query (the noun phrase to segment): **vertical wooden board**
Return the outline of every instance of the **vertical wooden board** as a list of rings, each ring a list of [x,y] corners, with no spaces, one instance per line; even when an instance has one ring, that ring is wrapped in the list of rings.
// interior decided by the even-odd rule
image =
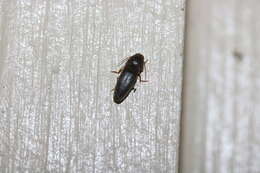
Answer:
[[[181,89],[184,16],[184,0],[173,1],[169,0],[100,0],[96,1],[76,0],[71,1],[59,0],[52,1],[46,0],[30,0],[8,1],[2,0],[0,18],[1,38],[0,67],[0,168],[1,172],[123,172],[177,172]],[[111,90],[115,85],[117,76],[109,72],[119,69],[118,63],[125,58],[138,52],[142,53],[149,61],[147,65],[147,77],[148,83],[137,84],[137,91],[131,94],[120,106],[113,103]]]
[[[260,77],[259,73],[260,63],[259,55],[260,51],[259,42],[259,36],[260,22],[258,12],[260,8],[260,1],[255,0],[249,1],[224,0],[214,1],[201,0],[199,1],[189,1],[187,5],[188,14],[187,17],[187,25],[185,53],[186,54],[185,65],[183,113],[182,125],[181,156],[181,173],[233,173],[237,172],[250,173],[256,173],[260,172],[260,148],[259,137],[260,123],[259,114],[260,95],[257,90],[260,89]]]

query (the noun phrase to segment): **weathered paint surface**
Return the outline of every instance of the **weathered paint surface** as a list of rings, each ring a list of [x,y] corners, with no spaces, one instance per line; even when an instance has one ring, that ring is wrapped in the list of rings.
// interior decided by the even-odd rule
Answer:
[[[259,17],[260,4],[260,0],[251,0],[247,1],[237,0],[219,0],[215,1],[201,0],[196,1],[188,1],[187,7],[188,13],[187,18],[186,49],[184,89],[182,132],[181,173],[260,173],[260,137],[259,133],[260,129],[260,75],[259,71],[260,67],[260,15]]]
[[[0,172],[137,172],[176,172],[178,157],[179,130],[182,69],[183,36],[184,20],[184,0],[173,1],[169,0],[75,0],[71,1],[59,0],[0,0],[0,11]],[[113,103],[111,90],[115,85],[117,76],[109,72],[119,68],[118,64],[123,59],[138,52],[142,53],[149,61],[147,65],[147,76],[148,83],[138,84],[136,93],[131,94],[123,104],[117,105]]]

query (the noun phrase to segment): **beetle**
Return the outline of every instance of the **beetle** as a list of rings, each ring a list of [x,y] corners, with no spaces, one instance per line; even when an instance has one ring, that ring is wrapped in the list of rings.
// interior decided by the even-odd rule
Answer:
[[[138,53],[128,58],[124,66],[117,71],[110,71],[114,73],[120,74],[118,78],[117,77],[117,82],[115,88],[113,89],[114,91],[113,100],[116,104],[120,104],[121,103],[125,100],[132,90],[135,92],[137,90],[134,88],[138,78],[139,76],[139,81],[142,82],[149,82],[141,79],[141,74],[143,71],[148,60],[144,61],[144,57],[142,54]]]

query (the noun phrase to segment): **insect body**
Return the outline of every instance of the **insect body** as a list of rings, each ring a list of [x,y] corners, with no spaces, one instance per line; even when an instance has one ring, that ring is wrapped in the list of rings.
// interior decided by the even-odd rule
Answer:
[[[116,86],[115,86],[113,99],[115,103],[119,104],[123,102],[132,90],[135,92],[136,89],[134,87],[137,81],[137,80],[139,76],[140,82],[146,82],[148,81],[141,80],[141,76],[140,75],[143,71],[146,62],[144,60],[144,56],[141,54],[138,53],[134,55],[130,57],[129,57],[126,63],[123,68],[122,68],[118,71],[112,71],[112,72],[120,74],[117,80]]]

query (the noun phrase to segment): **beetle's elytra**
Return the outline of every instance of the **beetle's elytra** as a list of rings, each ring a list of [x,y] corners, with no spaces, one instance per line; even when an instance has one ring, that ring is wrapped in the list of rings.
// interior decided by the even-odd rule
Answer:
[[[144,61],[144,57],[142,54],[138,53],[134,55],[130,57],[129,57],[127,61],[123,67],[118,70],[120,71],[111,71],[114,73],[120,74],[118,78],[117,77],[117,82],[115,87],[114,90],[113,101],[118,104],[122,103],[133,89],[135,91],[134,87],[137,81],[137,80],[139,76],[140,82],[148,82],[144,80],[141,80],[141,75],[140,75],[143,71],[146,62]]]

